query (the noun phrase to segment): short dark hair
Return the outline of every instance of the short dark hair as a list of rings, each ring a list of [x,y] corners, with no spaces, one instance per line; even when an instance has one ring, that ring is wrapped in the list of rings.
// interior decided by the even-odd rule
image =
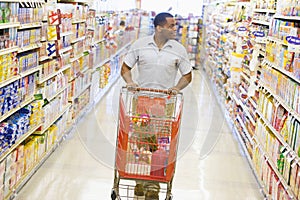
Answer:
[[[119,25],[121,26],[125,26],[125,21],[122,20]]]
[[[154,27],[157,27],[158,25],[162,26],[166,24],[167,22],[166,18],[173,18],[173,15],[169,13],[165,12],[164,12],[157,14],[154,19]]]

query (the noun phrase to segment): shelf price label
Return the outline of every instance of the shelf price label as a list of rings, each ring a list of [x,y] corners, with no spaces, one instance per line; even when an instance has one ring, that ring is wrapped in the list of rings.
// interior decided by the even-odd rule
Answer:
[[[35,101],[36,100],[43,100],[43,94],[34,94]]]
[[[295,36],[287,36],[286,39],[287,40],[289,44],[300,45],[300,38]]]
[[[239,28],[238,26],[238,31],[243,32],[247,31],[247,28],[244,26],[240,26]]]
[[[254,35],[255,39],[256,42],[259,43],[265,43],[266,39],[266,37],[265,32],[261,31],[253,31],[252,34]]]
[[[237,28],[237,31],[239,35],[244,36],[247,34],[248,29],[244,26],[241,26]]]
[[[288,43],[288,50],[291,52],[300,52],[300,38],[295,36],[287,36],[286,39]]]
[[[253,34],[255,37],[265,37],[265,33],[262,31],[254,31]]]

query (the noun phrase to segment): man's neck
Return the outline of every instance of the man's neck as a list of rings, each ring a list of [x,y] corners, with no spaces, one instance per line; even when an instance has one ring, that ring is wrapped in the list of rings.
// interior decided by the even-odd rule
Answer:
[[[154,41],[159,49],[162,49],[165,44],[168,40],[167,39],[163,39],[159,37],[155,34],[154,37]]]

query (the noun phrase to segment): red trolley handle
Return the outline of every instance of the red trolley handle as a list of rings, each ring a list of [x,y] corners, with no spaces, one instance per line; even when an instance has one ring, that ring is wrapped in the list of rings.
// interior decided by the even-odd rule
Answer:
[[[126,88],[131,91],[138,91],[136,92],[143,91],[154,92],[158,93],[162,93],[170,95],[172,95],[172,91],[168,90],[160,89],[150,88],[134,87],[128,87],[124,86],[123,88]],[[182,92],[181,92],[176,93],[182,95]]]

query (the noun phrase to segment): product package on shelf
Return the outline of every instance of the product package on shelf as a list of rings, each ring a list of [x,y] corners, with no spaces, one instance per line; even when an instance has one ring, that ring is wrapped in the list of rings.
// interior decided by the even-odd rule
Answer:
[[[62,89],[66,88],[68,84],[68,80],[67,76],[62,73],[61,73],[56,76],[50,79],[39,85],[40,86],[38,89],[38,93],[43,95],[43,98],[46,99],[50,100],[54,98]]]
[[[262,65],[263,69],[261,71],[261,80],[266,87],[271,89],[270,93],[271,92],[275,94],[272,95],[277,95],[283,100],[285,105],[289,106],[298,113],[299,113],[299,83],[296,82],[285,75],[274,69],[269,69],[267,65]]]
[[[31,69],[39,67],[38,66],[39,59],[38,52],[26,52],[24,53],[18,54],[17,59],[18,57],[19,65],[19,71],[20,73],[25,72]]]
[[[82,115],[83,114],[82,112],[86,107],[89,103],[90,97],[90,88],[89,88],[83,92],[79,97],[74,100],[72,114],[72,119],[76,119]]]
[[[57,42],[57,47],[59,50],[68,49],[66,48],[71,47],[71,40],[72,36],[71,35],[68,35],[64,36],[60,37],[60,38]]]
[[[68,103],[68,90],[64,90],[64,91],[60,93],[60,94],[47,104],[43,106],[44,117],[43,120],[43,124],[40,128],[39,131],[41,131],[45,130],[45,128],[55,122],[54,120],[61,116],[65,110]]]
[[[54,124],[55,125],[51,125],[48,130],[47,133],[46,145],[46,149],[49,150],[52,148],[55,143],[57,139],[58,129],[58,127]]]
[[[254,5],[254,8],[257,9],[273,10],[275,11],[276,7],[276,0],[255,0],[253,1],[252,1]]]
[[[94,43],[98,43],[98,42],[102,41],[105,33],[105,21],[104,17],[100,17],[100,19],[99,17],[97,21],[96,19],[96,23],[94,27],[88,27],[88,34],[93,36],[92,42]]]
[[[20,104],[25,102],[29,100],[33,97],[35,90],[36,85],[35,87],[36,76],[35,74],[31,74],[16,81],[1,88],[0,89],[0,97],[1,101],[0,105],[1,113],[0,115],[3,115],[13,109],[17,108]]]
[[[17,150],[14,150],[8,155],[5,161],[6,161],[6,167],[4,177],[4,196],[5,198],[10,194],[13,189],[13,187],[16,183],[16,166],[17,154]]]
[[[100,66],[100,88],[103,88],[108,84],[111,70],[111,67],[110,69],[111,64],[109,63],[104,64],[101,68]]]
[[[9,2],[1,2],[1,7],[0,5],[2,12],[1,11],[2,15],[0,22],[0,24],[3,23],[9,23],[13,24],[19,22],[18,19],[18,15],[19,3]],[[17,45],[16,44],[17,31],[16,27],[11,27],[13,28],[6,28],[2,29],[0,37],[0,50],[5,49],[11,48]]]
[[[61,9],[61,16],[60,14],[61,20],[61,24],[59,25],[60,27],[60,34],[63,35],[64,35],[72,31],[72,14],[71,14],[67,12],[65,14]],[[74,35],[74,31],[72,35],[72,36]]]
[[[16,185],[24,178],[25,174],[31,170],[41,158],[41,157],[45,152],[45,138],[42,136],[30,136],[24,143],[20,145],[10,154],[8,156],[6,159],[6,165],[5,180],[6,180],[4,184],[5,190],[5,197],[10,196],[12,191],[14,190]]]
[[[77,24],[72,24],[72,32],[73,32],[72,36],[72,40],[74,40],[84,37],[86,34],[86,24],[84,23],[75,23]]]
[[[0,21],[0,23],[14,23],[18,22],[18,17],[19,3],[17,2],[1,2],[0,6],[2,9],[2,13],[3,13],[2,17]]]
[[[300,189],[299,191],[300,185],[300,178],[299,174],[300,166],[297,160],[296,162],[292,162],[291,165],[291,169],[290,184],[291,190],[295,192],[294,193],[297,199],[299,199],[300,195]]]
[[[17,53],[8,53],[10,54],[1,55],[0,58],[0,83],[2,83],[7,80],[13,77],[14,77],[19,74],[19,68],[17,59],[16,54]]]
[[[87,27],[88,27],[92,29],[95,29],[96,25],[96,11],[95,9],[91,9],[91,7],[88,11],[87,16],[87,21],[86,19]]]
[[[86,71],[79,76],[73,81],[71,83],[69,94],[69,98],[75,98],[79,97],[79,96],[83,91],[87,89],[91,82],[91,73],[90,71]]]
[[[31,45],[37,44],[40,43],[41,39],[41,30],[39,27],[39,29],[21,30],[20,29],[17,33],[17,46],[21,48]]]
[[[0,199],[3,200],[4,198],[4,180],[5,168],[6,168],[5,164],[5,160],[3,161],[1,161],[0,164]]]
[[[1,122],[1,132],[0,134],[2,139],[1,140],[1,152],[5,151],[6,150],[12,146],[16,141],[30,129],[30,125],[31,107],[26,107],[28,108],[23,108],[18,112],[13,115],[4,122]]]
[[[59,117],[59,120],[55,122],[55,124],[57,128],[57,132],[56,137],[57,135],[57,139],[58,141],[69,128],[70,128],[68,122],[69,110],[67,110],[61,117],[60,119]]]
[[[284,16],[300,16],[300,5],[299,1],[295,0],[291,0],[287,1],[279,0],[277,4],[277,13]]]
[[[21,98],[21,102],[26,102],[24,101],[28,100],[33,97],[34,93],[35,93],[36,83],[36,72],[35,74],[31,74],[27,76],[20,79],[20,88],[22,89],[20,93]]]
[[[71,62],[71,52],[67,52],[65,53],[60,55],[59,59],[61,63],[62,68],[63,67],[68,66]]]
[[[290,135],[292,136],[291,139],[290,143],[292,148],[296,153],[299,158],[300,156],[300,134],[299,136],[300,132],[300,123],[297,119],[293,118],[292,118],[290,126],[290,128],[289,132],[291,133]]]
[[[19,42],[17,35],[17,29],[15,28],[4,28],[6,29],[1,29],[3,30],[1,34],[0,35],[0,50],[3,50],[12,48],[17,46],[17,42]]]
[[[43,157],[46,151],[46,143],[47,139],[46,139],[45,135],[35,135],[34,138],[36,142],[36,146],[35,147],[36,151],[35,158],[36,162],[40,161]]]
[[[42,21],[43,17],[43,10],[41,8],[37,7],[26,7],[26,5],[22,4],[18,9],[18,21],[22,24],[36,23],[36,22],[40,23]]]
[[[46,158],[63,136],[72,126],[75,120],[82,115],[91,101],[92,86],[91,86],[92,72],[97,84],[96,95],[102,92],[112,78],[119,74],[123,50],[117,53],[121,55],[115,55],[116,51],[136,38],[137,29],[131,29],[135,26],[130,17],[124,19],[128,25],[124,33],[116,39],[117,49],[107,49],[107,43],[103,39],[108,27],[108,22],[119,23],[117,15],[104,13],[103,17],[97,18],[95,10],[89,10],[88,4],[74,3],[54,3],[49,1],[40,3],[1,2],[0,6],[3,14],[0,21],[3,27],[0,36],[0,123],[0,158],[0,199],[10,199],[19,188],[22,181],[26,180],[39,165],[42,160]],[[101,72],[94,72],[98,68]]]
[[[43,101],[39,100],[38,100],[31,103],[32,109],[32,113],[30,117],[30,126],[33,127],[39,127],[37,126],[41,125],[44,115],[44,112],[42,108],[43,104]]]
[[[40,80],[41,79],[44,79],[50,76],[51,76],[57,71],[61,68],[60,63],[58,59],[53,59],[51,60],[47,60],[40,63],[41,67],[41,71],[39,75]]]
[[[90,59],[89,55],[86,55],[82,54],[82,56],[76,59],[71,62],[71,67],[67,70],[66,74],[68,75],[69,79],[69,81],[71,81],[80,76],[88,70],[90,69]]]

